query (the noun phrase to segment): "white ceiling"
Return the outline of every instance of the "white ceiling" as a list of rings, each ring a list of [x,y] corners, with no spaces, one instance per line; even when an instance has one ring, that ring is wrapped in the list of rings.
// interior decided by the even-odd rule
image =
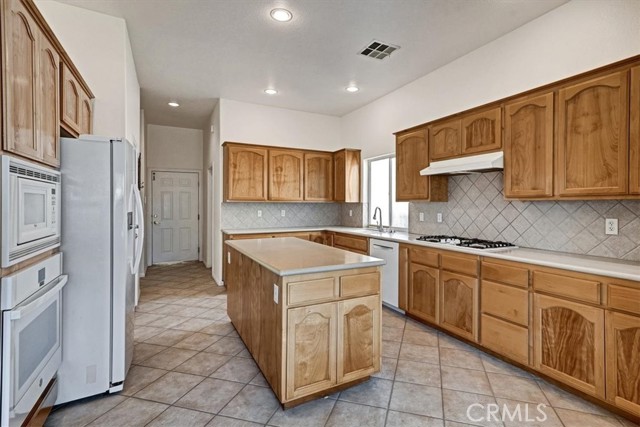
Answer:
[[[341,116],[374,100],[505,34],[566,2],[566,0],[60,0],[65,3],[124,18],[127,23],[142,94],[142,103],[148,123],[201,128],[219,97],[310,112]],[[401,46],[391,57],[381,61],[356,54],[374,39]],[[285,7],[293,13],[294,19],[286,24],[270,19],[269,12],[273,7]],[[362,89],[353,95],[343,89],[353,82]],[[266,87],[274,87],[280,92],[273,97],[262,93]],[[176,110],[166,105],[170,99],[176,99],[182,106]]]

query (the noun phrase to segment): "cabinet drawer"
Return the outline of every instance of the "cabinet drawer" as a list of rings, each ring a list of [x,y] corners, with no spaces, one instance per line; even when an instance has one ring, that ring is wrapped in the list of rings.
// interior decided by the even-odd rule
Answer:
[[[481,290],[481,305],[483,313],[487,313],[524,326],[528,326],[528,291],[483,280]]]
[[[439,267],[439,255],[436,251],[415,247],[410,247],[410,258],[411,262],[433,267]]]
[[[368,253],[368,239],[358,237],[335,234],[334,237],[334,246],[339,246],[345,248],[352,249],[363,252]]]
[[[337,292],[335,284],[336,280],[332,277],[328,277],[309,281],[297,282],[288,283],[288,305],[298,305],[304,303],[316,303],[331,300],[337,297]]]
[[[443,254],[441,256],[441,268],[443,269],[461,273],[477,277],[478,261],[478,257],[470,257],[457,255]]]
[[[484,314],[481,317],[481,344],[490,349],[521,363],[525,364],[529,364],[529,336],[527,328],[515,325]]]
[[[340,297],[346,297],[377,294],[380,290],[380,277],[378,272],[370,273],[356,275],[342,276],[340,278]]]
[[[608,306],[615,309],[640,314],[640,288],[634,288],[612,284],[608,284]]]
[[[516,286],[527,288],[529,280],[529,270],[526,268],[518,267],[511,265],[486,261],[482,261],[482,278],[497,282],[510,284]]]
[[[598,281],[539,271],[534,271],[533,276],[533,286],[536,291],[541,291],[559,296],[563,296],[582,301],[598,304],[600,303],[600,295],[601,283]]]

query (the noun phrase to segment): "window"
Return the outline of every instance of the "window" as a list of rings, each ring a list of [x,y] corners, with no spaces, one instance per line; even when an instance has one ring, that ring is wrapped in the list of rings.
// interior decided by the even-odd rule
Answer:
[[[378,221],[373,219],[376,207],[379,207],[382,211],[382,225],[386,227],[402,228],[404,229],[408,228],[408,202],[396,202],[396,187],[395,183],[396,175],[396,160],[395,155],[390,155],[384,157],[372,159],[367,161],[368,171],[368,207],[369,211],[368,220],[369,225],[377,226]]]

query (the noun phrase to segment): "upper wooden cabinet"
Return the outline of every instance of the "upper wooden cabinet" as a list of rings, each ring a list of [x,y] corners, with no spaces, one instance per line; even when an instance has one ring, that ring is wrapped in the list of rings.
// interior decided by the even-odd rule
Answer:
[[[640,194],[640,65],[631,69],[631,77],[630,116],[630,137],[629,190],[630,194]]]
[[[558,137],[556,154],[557,166],[557,192],[558,196],[603,195],[622,195],[628,193],[628,164],[629,160],[628,141],[628,73],[623,71],[563,88],[558,93]]]
[[[506,198],[526,198],[549,197],[553,196],[553,149],[554,125],[553,93],[545,93],[505,104],[505,123],[504,140],[505,144],[504,185],[504,190]]]
[[[427,128],[424,128],[396,135],[396,201],[403,201],[421,200],[442,201],[448,200],[448,179],[444,177],[437,177],[421,176],[420,171],[429,165],[429,157],[428,133]]]
[[[448,120],[429,127],[429,157],[431,161],[441,160],[461,155],[461,120],[457,118],[452,120]]]
[[[501,119],[502,111],[500,107],[488,110],[463,116],[461,126],[461,140],[462,144],[461,153],[464,155],[495,151],[500,150],[502,146],[502,130]]]
[[[308,201],[329,201],[333,200],[333,157],[331,153],[320,153],[310,152],[304,154],[304,199]]]
[[[299,201],[303,200],[303,168],[304,156],[302,152],[291,150],[281,150],[271,149],[269,152],[269,199],[276,201]]]
[[[66,130],[71,133],[79,134],[80,131],[81,119],[82,98],[80,86],[76,78],[64,63],[62,66],[62,85],[61,120],[62,127]]]
[[[268,150],[264,148],[237,144],[229,144],[224,146],[224,184],[225,200],[240,201],[266,201],[268,197],[267,185],[268,179]]]
[[[2,35],[1,33],[2,90],[1,95],[3,104],[2,113],[3,149],[14,154],[55,167],[59,166],[59,141],[61,122],[61,88],[63,58],[70,63],[68,57],[31,0],[6,0],[1,3]],[[84,94],[89,100],[92,96],[85,86]],[[81,77],[75,77],[80,82]]]
[[[224,142],[224,201],[309,201],[318,202],[333,201],[360,202],[360,151],[346,149],[333,153],[329,152],[311,151],[226,142]]]
[[[361,202],[361,157],[360,150],[344,149],[334,153],[334,200],[340,202],[357,203]]]

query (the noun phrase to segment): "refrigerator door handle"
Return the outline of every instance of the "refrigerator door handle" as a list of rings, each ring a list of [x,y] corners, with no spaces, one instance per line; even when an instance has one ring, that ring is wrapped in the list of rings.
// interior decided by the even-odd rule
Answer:
[[[135,251],[132,265],[131,266],[131,274],[137,274],[141,260],[143,250],[144,236],[144,215],[141,197],[139,190],[135,184],[132,185],[132,190],[134,197],[136,212],[136,221],[137,223],[134,228],[134,233]]]

